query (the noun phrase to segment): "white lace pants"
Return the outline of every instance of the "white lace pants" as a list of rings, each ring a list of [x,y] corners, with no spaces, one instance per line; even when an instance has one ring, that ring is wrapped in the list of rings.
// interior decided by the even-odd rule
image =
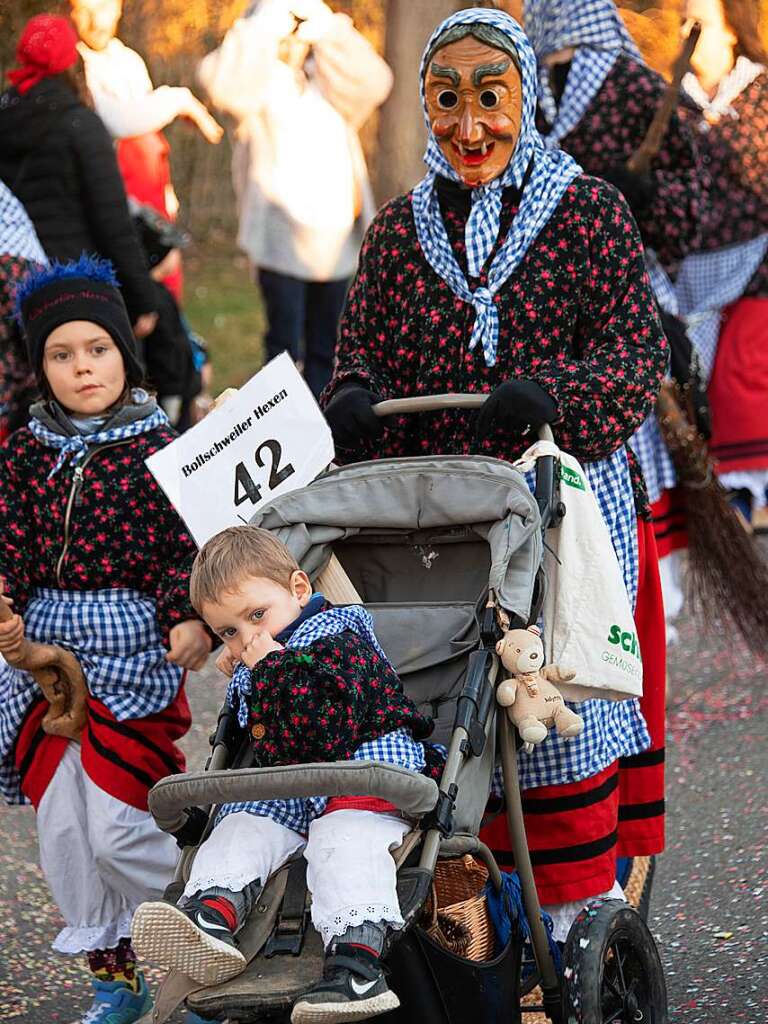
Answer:
[[[66,925],[54,940],[53,947],[58,953],[71,954],[115,947],[121,938],[129,937],[133,912],[142,901],[159,898],[172,876],[178,857],[178,850],[172,837],[160,831],[149,813],[132,807],[104,792],[83,771],[78,744],[71,741],[39,805],[37,823],[41,867]]]
[[[410,827],[405,821],[392,815],[356,810],[337,810],[313,820],[306,838],[268,818],[241,812],[228,815],[217,825],[196,856],[184,895],[188,897],[216,885],[237,892],[258,878],[263,882],[290,858],[302,851],[308,863],[307,884],[312,896],[312,921],[327,947],[335,937],[364,922],[382,923],[395,930],[403,926],[396,891],[396,872],[391,850],[399,846]]]

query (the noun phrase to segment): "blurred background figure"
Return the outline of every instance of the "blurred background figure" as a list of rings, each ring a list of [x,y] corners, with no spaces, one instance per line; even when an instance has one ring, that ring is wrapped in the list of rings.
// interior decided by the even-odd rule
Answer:
[[[709,257],[686,261],[679,279],[687,297],[709,312],[701,336],[701,355],[709,380],[713,435],[711,445],[721,483],[733,492],[735,502],[748,524],[754,519],[758,528],[765,528],[768,481],[768,205],[768,56],[760,38],[759,7],[752,0],[688,0],[686,32],[695,19],[703,28],[684,87],[698,106],[699,143],[711,178],[709,200],[703,223],[702,251]]]
[[[178,117],[189,119],[208,141],[215,144],[220,141],[222,129],[188,88],[165,86],[154,88],[144,61],[138,53],[123,44],[115,35],[122,12],[122,0],[71,0],[71,14],[80,38],[78,48],[84,63],[87,83],[96,109],[113,138],[118,140],[117,155],[127,194],[139,203],[149,205],[169,220],[175,220],[178,204],[171,180],[168,143],[161,131]],[[163,282],[180,302],[182,281],[180,255],[177,251],[165,267]]]
[[[113,262],[136,336],[145,337],[154,327],[157,320],[153,285],[131,220],[112,142],[100,118],[86,104],[87,92],[74,29],[66,18],[39,14],[26,23],[16,50],[17,67],[8,73],[13,86],[0,97],[0,178],[23,204],[47,257],[64,261],[78,258],[83,251],[103,256]]]
[[[703,175],[692,129],[674,112],[659,151],[648,168],[639,173],[627,165],[643,142],[667,87],[663,77],[647,66],[612,0],[523,0],[524,24],[540,62],[540,129],[547,145],[567,150],[588,173],[608,180],[624,194],[639,226],[651,267],[658,266],[670,274],[698,243],[703,211]],[[677,475],[653,412],[630,443],[640,463],[648,491],[658,548],[670,639],[675,636],[671,622],[682,608],[682,591],[679,585],[679,553],[687,544],[685,502],[677,487]],[[683,386],[690,382],[691,347],[684,326],[671,309],[661,315],[672,352],[672,371]]]
[[[320,0],[257,0],[227,33],[220,47],[202,60],[198,74],[213,103],[232,117],[237,125],[232,174],[238,203],[239,227],[238,242],[255,269],[264,299],[267,319],[266,352],[268,360],[286,349],[300,363],[309,386],[317,397],[331,376],[337,325],[364,232],[375,210],[358,130],[386,98],[392,86],[392,72],[346,15],[335,14]]]
[[[25,348],[18,324],[13,315],[13,300],[16,286],[36,264],[47,264],[47,259],[33,227],[22,205],[6,185],[0,182],[0,442],[4,441],[13,431],[26,423],[29,406],[39,397],[34,374],[29,366]]]

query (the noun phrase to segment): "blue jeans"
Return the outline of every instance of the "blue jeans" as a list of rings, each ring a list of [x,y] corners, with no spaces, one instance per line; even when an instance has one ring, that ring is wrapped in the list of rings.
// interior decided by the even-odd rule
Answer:
[[[347,278],[326,282],[308,282],[259,267],[258,278],[265,304],[268,327],[265,340],[268,360],[287,350],[295,361],[303,360],[303,376],[316,398],[331,378],[339,318],[343,309],[349,282]]]

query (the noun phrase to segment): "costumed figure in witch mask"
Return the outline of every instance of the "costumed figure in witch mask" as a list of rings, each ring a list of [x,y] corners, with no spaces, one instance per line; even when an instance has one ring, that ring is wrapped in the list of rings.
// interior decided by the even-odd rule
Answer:
[[[625,778],[618,760],[638,757],[655,766],[663,761],[664,631],[658,573],[641,476],[627,453],[626,442],[649,414],[668,363],[668,348],[646,272],[642,242],[626,202],[613,185],[584,175],[578,163],[561,150],[547,150],[535,126],[537,79],[535,55],[518,22],[502,12],[474,8],[453,15],[439,26],[427,44],[421,67],[421,97],[429,132],[426,175],[413,191],[384,205],[369,229],[341,324],[335,374],[323,398],[340,457],[348,462],[372,457],[480,453],[512,461],[534,443],[539,426],[550,421],[560,445],[583,464],[607,525],[633,606],[645,662],[643,701],[581,703],[584,733],[567,743],[554,736],[520,761],[521,784],[538,813],[525,817],[539,896],[555,918],[555,937],[563,940],[584,899],[621,889],[615,886],[617,853],[656,854],[663,846],[663,815],[619,814],[619,802],[649,803],[663,797],[663,774],[653,768],[642,793]],[[378,399],[472,390],[490,395],[478,416],[460,409],[380,421],[370,408]],[[501,820],[484,837],[498,851],[510,848]],[[562,812],[562,798],[577,796],[584,809],[577,815]]]
[[[133,1024],[151,1009],[152,1001],[130,943],[131,918],[139,903],[164,891],[178,859],[174,839],[158,830],[148,810],[147,792],[161,777],[184,770],[184,758],[176,742],[189,729],[190,715],[183,684],[185,670],[202,667],[212,640],[189,603],[188,584],[195,546],[145,464],[145,459],[175,438],[165,414],[140,386],[143,374],[128,314],[109,263],[84,256],[78,262],[36,269],[20,283],[15,302],[29,361],[44,399],[31,407],[29,424],[13,433],[0,450],[0,571],[5,606],[12,598],[14,614],[0,617],[0,793],[9,804],[31,802],[36,810],[41,866],[65,925],[52,944],[56,953],[86,956],[93,975],[94,1001],[83,1022]],[[29,643],[62,647],[76,657],[87,685],[83,719],[68,735],[52,732],[49,705],[32,674],[16,666]]]

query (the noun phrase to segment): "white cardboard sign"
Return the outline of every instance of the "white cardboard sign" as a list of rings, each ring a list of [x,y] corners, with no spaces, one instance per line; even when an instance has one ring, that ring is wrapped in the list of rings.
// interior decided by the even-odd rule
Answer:
[[[285,352],[271,361],[233,396],[178,439],[145,460],[148,467],[184,521],[199,546],[226,527],[247,523],[258,509],[281,494],[306,486],[334,460],[332,434],[313,396],[289,355]]]

